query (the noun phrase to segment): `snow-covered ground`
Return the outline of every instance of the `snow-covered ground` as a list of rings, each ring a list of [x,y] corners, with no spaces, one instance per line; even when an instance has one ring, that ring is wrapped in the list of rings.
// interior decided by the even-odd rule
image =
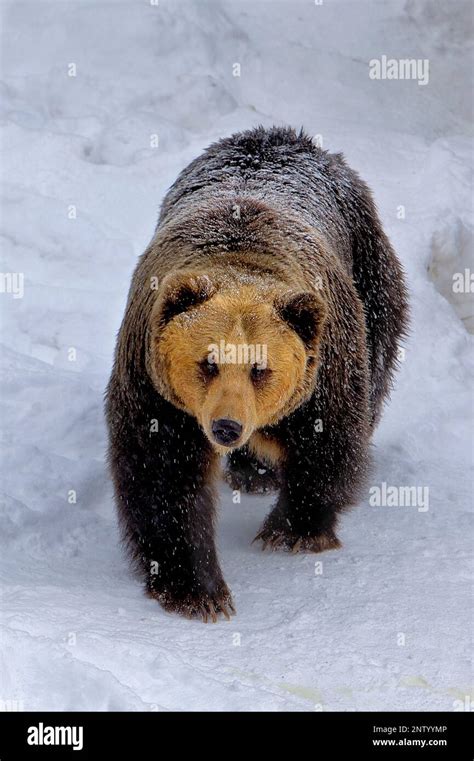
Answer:
[[[472,698],[470,666],[471,450],[472,293],[453,294],[452,275],[469,267],[472,237],[469,191],[471,165],[469,70],[471,61],[469,4],[409,0],[401,2],[278,1],[206,1],[36,2],[2,2],[2,130],[1,271],[25,276],[12,282],[0,296],[2,331],[2,604],[1,706],[57,710],[459,710]],[[219,543],[225,577],[233,591],[238,613],[231,621],[208,626],[170,616],[142,594],[119,545],[111,488],[104,460],[106,444],[102,399],[133,266],[152,234],[161,198],[180,170],[212,140],[258,123],[303,125],[330,150],[342,151],[373,188],[383,220],[407,271],[412,301],[412,331],[393,397],[375,437],[373,486],[417,486],[429,500],[410,507],[373,506],[368,497],[342,521],[343,550],[313,557],[263,553],[251,541],[273,498],[245,497],[236,505],[223,485]],[[382,57],[429,59],[429,82],[369,79],[369,60]]]

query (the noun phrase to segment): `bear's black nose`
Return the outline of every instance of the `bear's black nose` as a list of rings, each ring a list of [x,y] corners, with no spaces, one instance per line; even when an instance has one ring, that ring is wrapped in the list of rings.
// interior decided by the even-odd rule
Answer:
[[[228,446],[236,442],[239,438],[242,432],[243,428],[241,424],[234,420],[225,418],[214,420],[212,424],[212,433],[216,442],[224,446]]]

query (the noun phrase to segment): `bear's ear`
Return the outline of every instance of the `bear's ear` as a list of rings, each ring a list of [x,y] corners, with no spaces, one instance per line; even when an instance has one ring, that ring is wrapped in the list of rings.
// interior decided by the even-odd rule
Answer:
[[[161,325],[165,325],[174,317],[208,300],[216,291],[215,287],[209,277],[205,274],[184,272],[167,276],[163,281],[162,286],[162,292],[157,305],[157,309]]]
[[[285,321],[298,335],[309,350],[313,350],[322,333],[322,329],[326,316],[326,308],[324,303],[316,294],[309,292],[299,292],[297,293],[289,293],[278,297],[275,301],[275,308],[279,317]]]

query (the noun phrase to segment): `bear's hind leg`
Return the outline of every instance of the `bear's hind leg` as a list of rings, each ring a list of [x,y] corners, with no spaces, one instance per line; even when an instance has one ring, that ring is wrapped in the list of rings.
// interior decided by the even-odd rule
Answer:
[[[247,447],[243,447],[240,449],[234,450],[228,455],[226,467],[224,474],[224,479],[233,490],[241,490],[247,493],[260,494],[264,494],[276,491],[280,488],[280,481],[277,469],[261,462],[251,453]]]

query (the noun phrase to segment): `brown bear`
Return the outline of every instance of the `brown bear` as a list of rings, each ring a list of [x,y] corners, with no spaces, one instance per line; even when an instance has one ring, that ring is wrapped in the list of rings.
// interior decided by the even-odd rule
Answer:
[[[287,128],[257,128],[216,142],[182,172],[165,197],[155,235],[136,268],[118,341],[106,402],[110,442],[109,454],[122,531],[150,594],[168,610],[208,620],[235,612],[231,595],[222,575],[214,543],[215,487],[220,456],[228,454],[227,479],[236,487],[252,490],[278,487],[279,496],[256,538],[271,549],[316,552],[340,547],[336,527],[339,514],[359,498],[367,475],[370,437],[391,384],[399,343],[407,324],[407,299],[402,270],[379,221],[369,189],[339,156],[320,150],[306,134]]]

